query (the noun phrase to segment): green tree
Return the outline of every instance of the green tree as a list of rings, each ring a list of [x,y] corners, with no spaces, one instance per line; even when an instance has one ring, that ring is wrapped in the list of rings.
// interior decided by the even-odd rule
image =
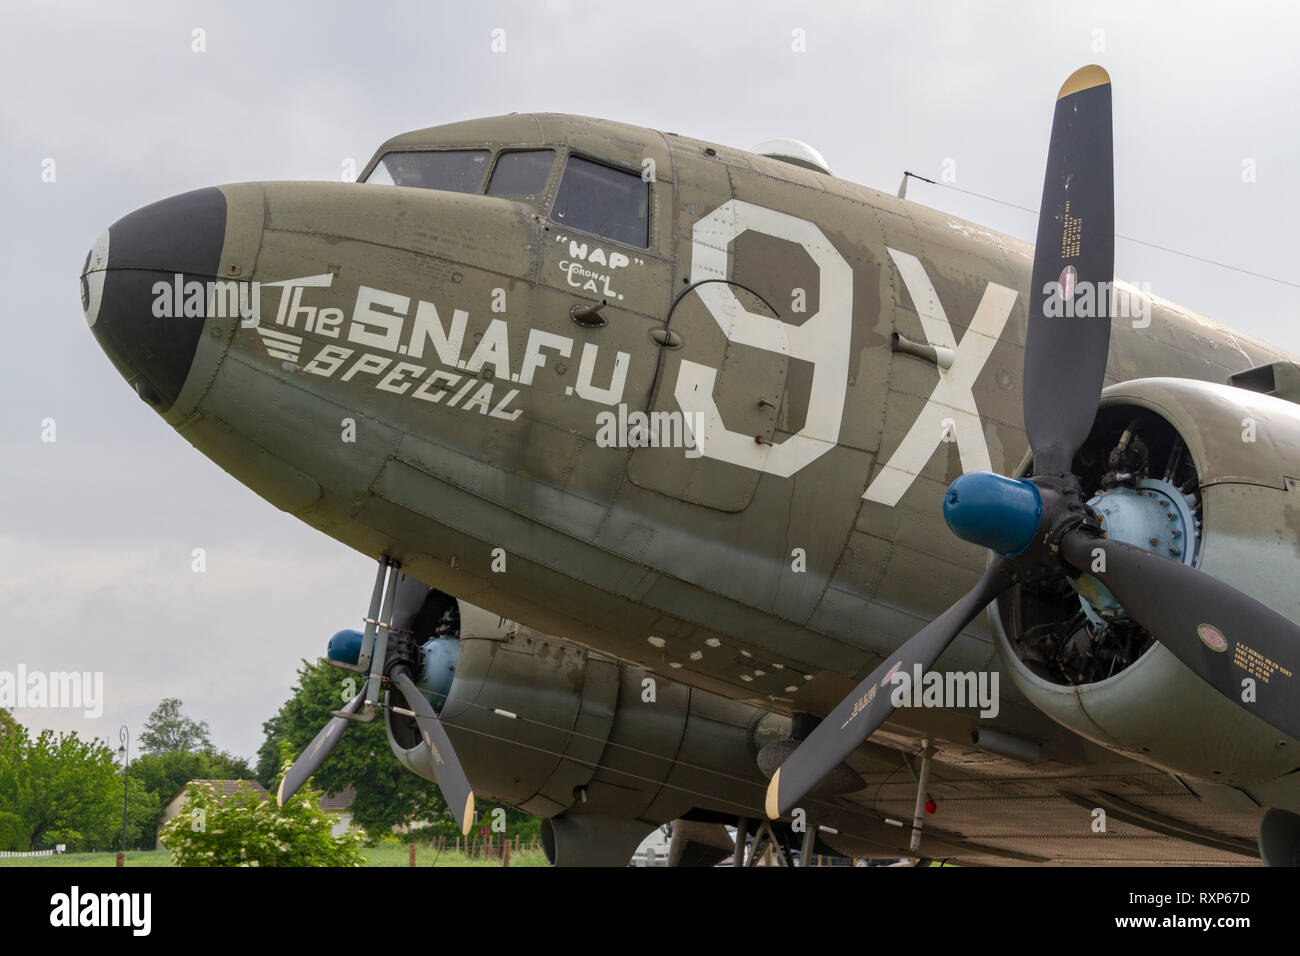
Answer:
[[[157,827],[161,820],[162,803],[158,793],[148,790],[144,783],[135,773],[136,768],[133,762],[128,779],[128,792],[126,804],[126,834],[127,848],[153,849],[156,843]],[[118,795],[115,816],[111,824],[109,846],[120,847],[122,828],[122,811],[121,798],[122,776],[119,772],[117,781]]]
[[[22,843],[21,849],[32,850],[64,842],[71,849],[98,849],[106,844],[114,819],[121,823],[121,782],[112,751],[102,741],[82,741],[75,732],[59,734],[46,729],[33,739],[21,725],[6,723],[0,737],[0,826],[8,842]]]
[[[20,851],[28,849],[25,841],[26,833],[22,818],[16,813],[5,808],[6,802],[0,793],[0,851]],[[5,740],[8,734],[19,731],[19,726],[8,710],[0,708],[0,786],[4,786],[5,752]]]
[[[29,847],[26,838],[26,830],[22,818],[17,814],[10,811],[0,810],[0,851],[26,851]]]
[[[360,835],[349,832],[336,838],[331,834],[332,819],[318,808],[319,792],[306,785],[282,808],[250,786],[224,798],[208,785],[196,785],[189,790],[185,808],[163,827],[162,835],[175,864],[187,866],[361,866]]]
[[[0,707],[0,740],[7,733],[12,730],[17,730],[19,726],[8,710]]]
[[[132,778],[138,780],[146,791],[156,795],[162,807],[192,779],[215,779],[205,774],[202,754],[172,752],[162,754],[143,754],[131,762],[130,773]]]
[[[131,762],[131,775],[140,777],[148,791],[157,793],[165,804],[188,782],[195,779],[254,779],[254,772],[243,759],[224,752],[207,752],[191,753],[176,751],[160,754],[144,754]]]
[[[201,754],[203,770],[201,777],[208,779],[227,779],[250,780],[255,778],[255,771],[244,758],[237,756],[225,751],[208,750]]]
[[[388,746],[382,715],[369,723],[356,723],[347,728],[337,746],[313,778],[314,784],[326,793],[337,794],[352,785],[358,794],[350,810],[353,820],[373,840],[389,834],[393,827],[416,821],[453,821],[452,817],[436,785],[417,776],[399,764]],[[280,768],[282,743],[295,755],[301,753],[338,708],[357,692],[361,677],[348,674],[320,659],[314,663],[303,660],[294,694],[264,726],[266,739],[259,751],[258,778],[269,791],[274,792]]]
[[[182,702],[179,698],[166,698],[160,703],[147,720],[139,739],[140,746],[144,753],[155,754],[212,750],[209,727],[206,722],[195,722],[181,712]]]

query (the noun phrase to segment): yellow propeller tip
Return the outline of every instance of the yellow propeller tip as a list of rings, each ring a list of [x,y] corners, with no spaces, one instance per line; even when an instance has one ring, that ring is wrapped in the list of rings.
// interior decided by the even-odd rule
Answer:
[[[1100,66],[1095,64],[1080,68],[1070,75],[1062,86],[1057,98],[1059,100],[1076,93],[1098,86],[1110,83],[1110,77],[1106,70]]]
[[[780,818],[778,794],[779,794],[779,782],[780,768],[778,768],[770,780],[766,795],[765,810],[769,818],[775,820]]]
[[[472,827],[474,820],[474,810],[475,802],[473,793],[471,791],[467,796],[464,811],[462,830],[462,835],[468,835]]]

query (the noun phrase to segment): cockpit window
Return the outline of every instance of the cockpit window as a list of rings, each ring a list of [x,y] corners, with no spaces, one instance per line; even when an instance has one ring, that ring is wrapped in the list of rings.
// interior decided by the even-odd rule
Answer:
[[[622,243],[643,247],[648,246],[648,212],[649,184],[637,174],[613,168],[576,156],[569,156],[551,214],[553,221]]]
[[[534,199],[544,190],[554,159],[554,150],[547,149],[505,152],[499,157],[488,184],[487,195],[519,197]]]
[[[372,184],[417,187],[465,193],[476,193],[481,186],[490,155],[489,150],[442,150],[438,151],[417,151],[391,152],[384,155],[364,182]]]

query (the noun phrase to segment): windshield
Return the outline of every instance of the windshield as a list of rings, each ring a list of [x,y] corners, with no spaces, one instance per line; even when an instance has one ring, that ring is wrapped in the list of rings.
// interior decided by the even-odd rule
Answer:
[[[487,195],[518,197],[535,200],[544,189],[554,161],[554,151],[550,149],[504,152],[498,159],[487,188]]]
[[[648,209],[649,185],[639,175],[607,166],[576,156],[569,156],[550,218],[571,227],[630,245],[644,247],[648,246]]]
[[[384,155],[364,181],[371,184],[417,187],[467,193],[479,191],[487,167],[490,154],[489,150],[442,150],[438,151],[421,151],[391,152]]]

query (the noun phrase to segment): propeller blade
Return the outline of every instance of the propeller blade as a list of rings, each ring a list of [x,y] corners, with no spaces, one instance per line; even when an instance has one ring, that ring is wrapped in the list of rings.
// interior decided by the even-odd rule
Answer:
[[[1110,80],[1104,68],[1089,65],[1070,75],[1058,94],[1052,128],[1033,263],[1024,362],[1023,416],[1037,474],[1064,474],[1070,472],[1074,455],[1093,425],[1103,383],[1109,342],[1114,250],[1113,160]],[[1052,284],[1063,293],[1043,291]]]
[[[1071,565],[1100,579],[1132,618],[1220,693],[1291,737],[1300,739],[1300,685],[1295,676],[1300,668],[1300,626],[1228,584],[1184,563],[1117,540],[1101,538],[1077,529],[1062,537],[1062,552]],[[1256,683],[1256,701],[1242,701],[1242,679],[1253,676]],[[1093,572],[1095,550],[1103,550],[1105,571]]]
[[[995,558],[975,587],[889,656],[801,742],[772,776],[767,792],[766,811],[770,818],[776,819],[788,812],[882,724],[894,710],[889,680],[897,670],[904,669],[910,674],[917,663],[925,671],[961,631],[995,598],[1013,583],[1000,558]]]
[[[319,768],[337,744],[350,720],[336,716],[331,718],[284,775],[277,791],[277,806],[283,806]],[[341,709],[348,714],[355,713],[362,702],[364,695],[364,688]]]
[[[397,668],[391,678],[398,686],[409,707],[415,714],[415,718],[433,758],[438,786],[456,818],[463,834],[467,834],[474,821],[474,797],[471,786],[436,713],[425,697],[418,689],[406,668]]]

